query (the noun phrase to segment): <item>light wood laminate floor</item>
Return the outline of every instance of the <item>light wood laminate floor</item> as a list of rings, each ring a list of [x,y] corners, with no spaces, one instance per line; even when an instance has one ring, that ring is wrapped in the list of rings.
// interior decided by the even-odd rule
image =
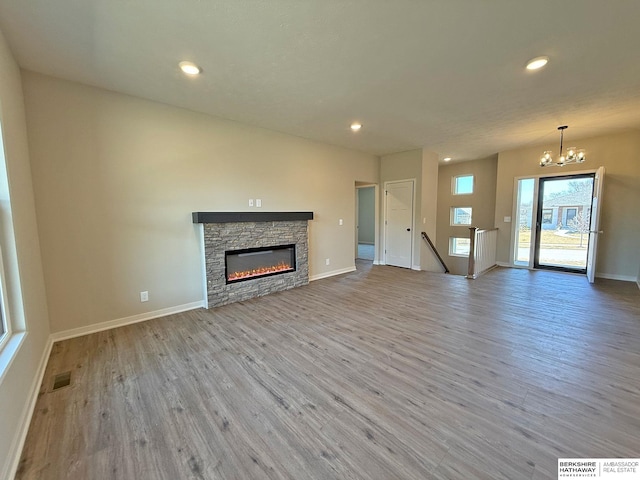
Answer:
[[[635,284],[605,280],[590,286],[584,277],[540,271],[497,269],[472,282],[461,277],[372,265],[358,262],[358,272],[313,282],[308,286],[210,310],[197,310],[56,343],[50,357],[19,468],[17,479],[457,479],[556,479],[558,457],[640,457],[640,294]],[[71,369],[72,385],[52,392],[53,375]]]

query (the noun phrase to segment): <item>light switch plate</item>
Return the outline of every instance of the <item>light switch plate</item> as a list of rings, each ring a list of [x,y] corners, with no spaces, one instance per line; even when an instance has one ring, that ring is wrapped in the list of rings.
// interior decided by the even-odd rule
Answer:
[[[511,217],[509,216],[505,216],[504,219],[504,223],[511,223]]]

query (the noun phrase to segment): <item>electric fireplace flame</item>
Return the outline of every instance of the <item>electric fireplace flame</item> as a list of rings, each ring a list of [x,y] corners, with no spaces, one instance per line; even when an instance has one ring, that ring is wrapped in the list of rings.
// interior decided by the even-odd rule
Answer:
[[[266,276],[275,275],[295,271],[296,269],[295,254],[295,244],[290,245],[263,247],[231,251],[225,251],[226,284],[230,283],[248,280]]]
[[[228,279],[230,281],[243,279],[261,276],[266,275],[273,273],[283,272],[288,271],[293,271],[293,267],[285,262],[282,262],[277,265],[255,269],[237,272],[233,272],[229,274]]]

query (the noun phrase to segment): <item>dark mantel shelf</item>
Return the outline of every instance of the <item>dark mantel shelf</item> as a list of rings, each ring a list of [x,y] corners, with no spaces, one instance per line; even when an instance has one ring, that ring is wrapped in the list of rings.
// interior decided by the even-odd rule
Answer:
[[[192,212],[193,223],[225,223],[248,222],[290,221],[313,220],[313,212]]]

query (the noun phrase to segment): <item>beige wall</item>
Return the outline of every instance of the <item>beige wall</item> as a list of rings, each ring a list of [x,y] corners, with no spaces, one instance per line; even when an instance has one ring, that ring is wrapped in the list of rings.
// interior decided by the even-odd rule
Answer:
[[[380,192],[380,222],[381,248],[384,249],[384,237],[385,233],[384,224],[385,193],[384,188],[386,182],[415,179],[414,206],[414,218],[415,226],[413,240],[412,267],[417,268],[420,264],[420,234],[419,234],[421,222],[420,215],[421,211],[422,173],[422,150],[413,150],[404,152],[382,156],[380,160],[380,183],[381,187]],[[384,250],[382,250],[380,258],[384,262]]]
[[[51,325],[54,332],[201,301],[203,297],[199,228],[191,223],[192,211],[248,211],[248,198],[262,199],[262,211],[314,211],[315,219],[310,222],[310,275],[316,276],[353,267],[355,243],[355,180],[378,183],[379,159],[374,156],[305,140],[107,91],[27,72],[23,74],[35,191]],[[139,292],[149,291],[150,302],[140,303]]]
[[[566,174],[595,169],[602,165],[606,168],[601,226],[604,233],[600,238],[598,257],[596,268],[596,275],[631,281],[637,277],[640,260],[640,215],[637,210],[640,203],[640,131],[631,131],[585,139],[570,140],[570,143],[586,150],[587,160],[584,164],[561,167],[549,167],[542,169],[538,163],[541,152],[545,150],[557,151],[558,142],[499,153],[496,195],[496,211],[495,218],[496,226],[500,228],[498,242],[498,262],[508,263],[510,259],[511,224],[503,223],[503,217],[512,215],[514,184],[514,177]]]
[[[380,202],[381,239],[384,239],[384,183],[392,181],[415,179],[415,188],[413,252],[412,268],[430,271],[442,272],[442,270],[435,256],[421,238],[421,232],[425,230],[432,239],[436,238],[437,187],[438,177],[438,154],[422,149],[381,156],[380,169],[381,197]],[[385,259],[382,252],[380,259]]]
[[[358,189],[358,242],[366,244],[375,244],[375,187],[363,187]]]
[[[425,231],[433,243],[438,239],[437,231],[438,177],[438,162],[439,158],[438,154],[423,149],[422,154],[422,181],[421,204],[420,221],[416,226],[417,233],[420,247],[420,265],[422,270],[437,272],[442,272],[443,270],[437,258],[431,249],[421,237],[421,232]]]
[[[438,203],[437,226],[438,236],[436,245],[440,254],[449,268],[452,274],[466,275],[468,270],[468,258],[449,256],[449,237],[469,237],[469,226],[450,226],[450,207],[472,207],[472,226],[485,229],[494,227],[496,196],[497,155],[484,159],[465,162],[441,165],[438,174]],[[453,177],[463,175],[474,175],[474,193],[470,195],[452,195],[452,181]]]
[[[1,236],[8,294],[9,311],[16,331],[26,331],[23,341],[9,366],[5,365],[9,348],[0,352],[0,365],[4,365],[0,382],[0,403],[2,410],[0,417],[0,478],[9,478],[9,470],[19,454],[19,443],[23,429],[27,427],[30,395],[36,391],[39,369],[47,349],[49,326],[31,179],[22,87],[19,69],[3,36],[0,32],[0,118],[5,159],[0,159],[0,210]]]

